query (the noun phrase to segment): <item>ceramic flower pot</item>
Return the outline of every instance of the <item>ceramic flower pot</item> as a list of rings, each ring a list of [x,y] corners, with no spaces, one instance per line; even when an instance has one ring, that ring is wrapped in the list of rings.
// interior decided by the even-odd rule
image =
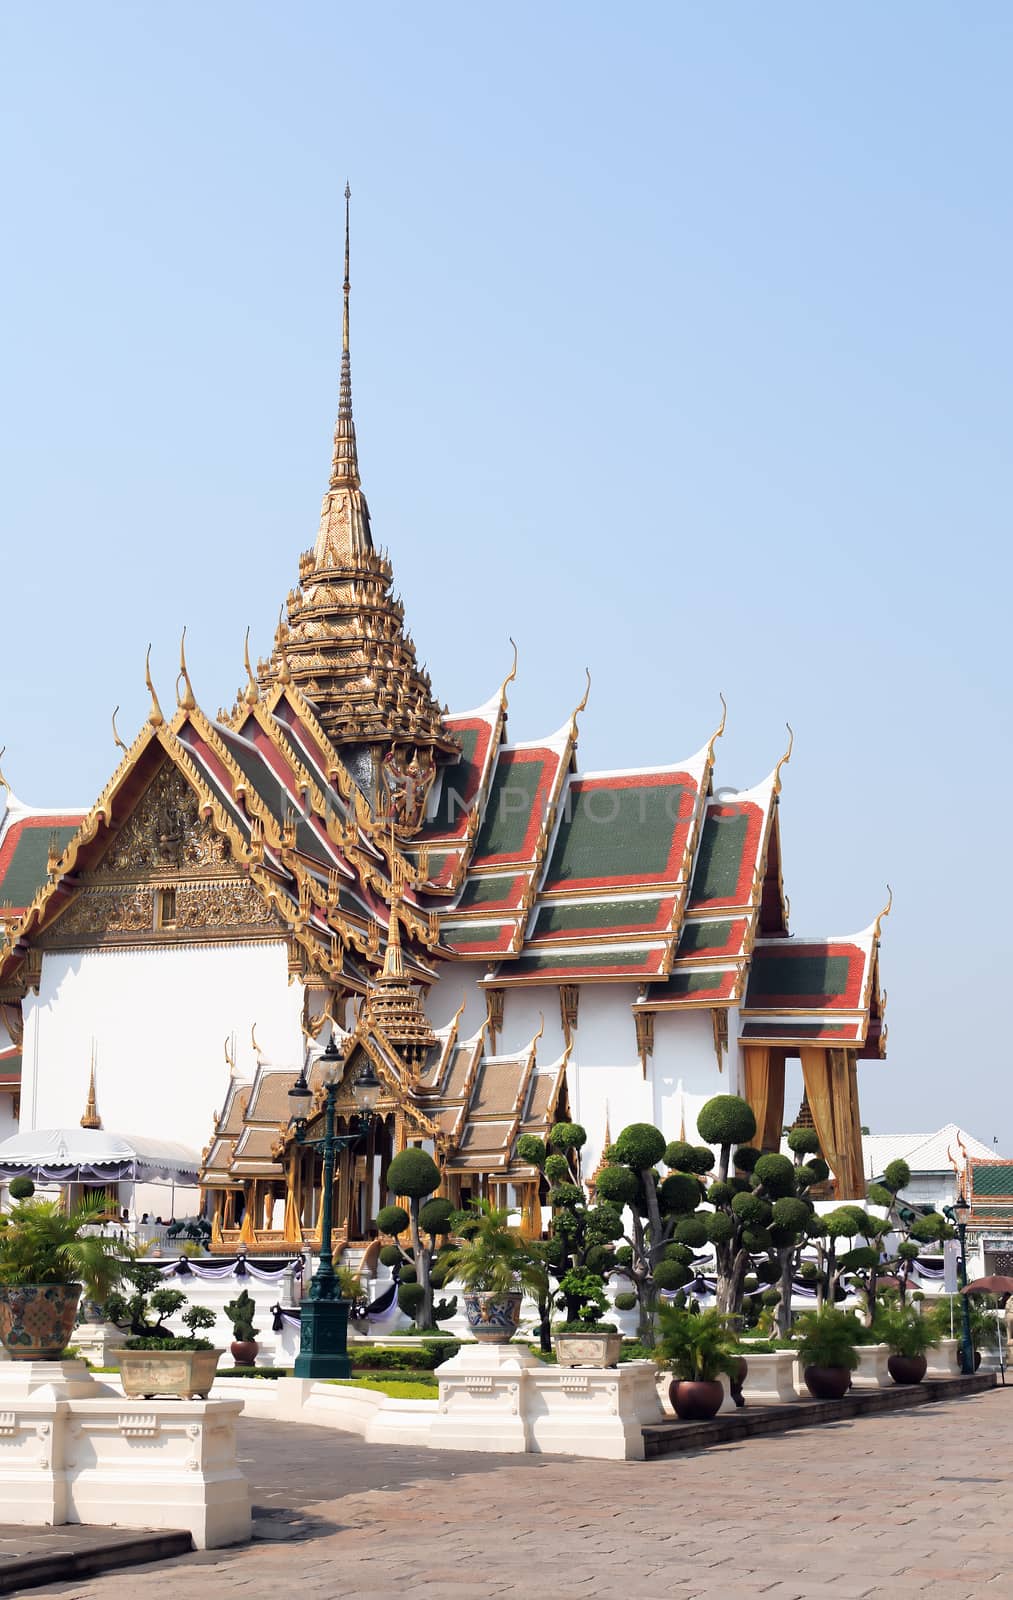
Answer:
[[[599,1333],[558,1333],[554,1335],[553,1342],[559,1366],[568,1368],[582,1366],[601,1368],[615,1367],[618,1363],[622,1347],[622,1334],[607,1331]]]
[[[196,1351],[164,1350],[121,1350],[116,1353],[125,1396],[149,1398],[160,1395],[182,1398],[207,1398],[215,1377],[222,1349]]]
[[[805,1367],[803,1376],[806,1386],[813,1398],[824,1400],[834,1400],[843,1398],[851,1385],[851,1371],[845,1367],[824,1367],[812,1365]]]
[[[677,1416],[682,1420],[692,1421],[709,1420],[716,1416],[722,1405],[724,1394],[722,1383],[716,1380],[673,1380],[669,1387],[669,1397]]]
[[[899,1385],[917,1384],[924,1379],[927,1368],[927,1359],[925,1355],[907,1356],[890,1354],[887,1364],[889,1373],[895,1383]]]
[[[470,1333],[478,1342],[505,1343],[512,1339],[519,1325],[522,1300],[522,1294],[520,1290],[501,1293],[486,1291],[468,1291],[463,1296],[465,1312]]]
[[[0,1340],[11,1359],[37,1361],[58,1360],[71,1339],[82,1289],[79,1284],[0,1285]]]
[[[230,1344],[230,1351],[236,1366],[253,1366],[259,1351],[259,1343],[255,1340],[241,1340],[237,1339]]]

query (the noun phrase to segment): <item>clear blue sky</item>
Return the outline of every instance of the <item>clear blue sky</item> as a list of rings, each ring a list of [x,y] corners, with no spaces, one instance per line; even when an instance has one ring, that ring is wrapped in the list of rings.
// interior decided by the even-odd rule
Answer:
[[[1005,1008],[1011,952],[1009,673],[1011,372],[1013,11],[1003,4],[788,5],[440,5],[58,3],[0,11],[4,233],[2,406],[5,666],[0,691],[0,737],[14,789],[35,804],[91,803],[113,768],[112,707],[128,740],[144,718],[143,653],[151,638],[157,682],[171,705],[175,650],[185,621],[196,693],[209,709],[232,702],[247,623],[261,651],[315,529],[336,403],[342,185],[352,179],[353,379],[364,486],[438,694],[457,709],[486,699],[521,646],[510,732],[527,739],[559,726],[594,673],[580,746],[584,767],[671,762],[705,742],[723,689],[731,707],[718,781],[747,787],[769,771],[796,727],[781,811],[794,931],[847,933],[870,923],[892,882],[897,901],[883,938],[891,1057],[860,1069],[864,1118],[878,1131],[932,1129],[951,1117],[1013,1150]]]

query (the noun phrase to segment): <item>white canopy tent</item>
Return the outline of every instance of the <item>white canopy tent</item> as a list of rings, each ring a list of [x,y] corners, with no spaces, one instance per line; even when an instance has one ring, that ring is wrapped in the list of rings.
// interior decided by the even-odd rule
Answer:
[[[130,1211],[135,1223],[138,1210],[155,1210],[158,1198],[146,1192],[149,1185],[172,1190],[169,1215],[175,1215],[177,1189],[184,1191],[183,1205],[189,1213],[196,1208],[200,1154],[180,1143],[78,1127],[22,1131],[0,1142],[0,1182],[8,1183],[17,1176],[28,1176],[38,1185],[78,1185],[116,1189],[120,1206]]]

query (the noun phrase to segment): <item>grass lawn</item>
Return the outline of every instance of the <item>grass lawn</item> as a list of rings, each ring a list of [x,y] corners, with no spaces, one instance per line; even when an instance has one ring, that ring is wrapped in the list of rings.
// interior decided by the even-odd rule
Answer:
[[[421,1375],[413,1381],[406,1381],[402,1379],[379,1379],[372,1377],[364,1377],[341,1380],[326,1380],[341,1386],[347,1386],[374,1390],[395,1398],[418,1399],[436,1399],[438,1395],[438,1385],[435,1378],[429,1381]]]

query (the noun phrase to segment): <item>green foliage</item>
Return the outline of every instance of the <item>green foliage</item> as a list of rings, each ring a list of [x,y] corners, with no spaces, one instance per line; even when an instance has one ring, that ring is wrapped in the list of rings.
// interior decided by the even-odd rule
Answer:
[[[742,1234],[742,1244],[751,1252],[758,1252],[765,1251],[772,1247],[772,1241],[768,1229],[764,1227],[746,1227]]]
[[[29,1176],[21,1175],[12,1179],[8,1186],[8,1194],[10,1199],[15,1202],[32,1198],[35,1193],[35,1184]]]
[[[197,1336],[143,1335],[125,1339],[123,1348],[130,1350],[155,1351],[187,1351],[210,1350],[214,1348],[211,1341]]]
[[[393,1398],[406,1399],[435,1399],[437,1392],[437,1383],[435,1379],[428,1380],[420,1377],[413,1381],[372,1378],[331,1379],[324,1380],[335,1385],[377,1391]]]
[[[705,1217],[692,1216],[683,1218],[676,1224],[673,1235],[675,1243],[694,1248],[699,1248],[707,1243],[708,1237]]]
[[[393,1158],[388,1168],[387,1177],[388,1186],[394,1193],[416,1199],[423,1199],[434,1193],[440,1182],[440,1171],[433,1159],[423,1150],[410,1147]]]
[[[400,1268],[399,1277],[399,1283],[416,1283],[418,1280],[418,1274],[416,1266],[412,1263],[403,1263]]]
[[[879,1262],[879,1252],[874,1247],[860,1246],[850,1250],[840,1257],[838,1265],[844,1270],[852,1272],[869,1270],[878,1266]]]
[[[736,1191],[732,1184],[726,1181],[715,1181],[707,1188],[706,1197],[713,1206],[728,1205]]]
[[[685,1242],[674,1242],[665,1247],[663,1259],[676,1261],[684,1265],[690,1265],[694,1258],[694,1249]],[[706,1214],[703,1220],[707,1221]]]
[[[805,1201],[789,1196],[785,1196],[774,1201],[772,1208],[772,1222],[777,1227],[797,1233],[801,1232],[806,1228],[812,1213],[809,1206]]]
[[[0,1229],[0,1282],[8,1284],[81,1284],[87,1297],[102,1303],[123,1276],[123,1264],[116,1253],[122,1248],[116,1240],[83,1232],[103,1218],[109,1205],[105,1197],[93,1196],[66,1212],[58,1202],[28,1198],[18,1201],[4,1218],[5,1226]]]
[[[667,1146],[662,1157],[665,1167],[691,1173],[694,1169],[692,1165],[694,1147],[686,1141],[671,1141]]]
[[[518,1159],[543,1170],[547,1156],[546,1144],[539,1138],[530,1134],[522,1134],[516,1141],[516,1151]]]
[[[795,1191],[795,1164],[785,1156],[775,1153],[767,1153],[760,1156],[753,1169],[754,1180],[758,1180],[771,1198],[793,1196]]]
[[[196,1336],[198,1329],[209,1329],[215,1326],[216,1320],[215,1312],[208,1307],[200,1306],[191,1306],[183,1313],[181,1321],[190,1329],[191,1336]]]
[[[875,1183],[868,1186],[867,1198],[871,1203],[888,1208],[894,1204],[895,1196],[891,1190],[880,1184]]]
[[[796,1176],[798,1183],[807,1187],[815,1186],[826,1182],[830,1175],[830,1170],[828,1165],[822,1157],[814,1156],[799,1169]]]
[[[639,1182],[635,1173],[625,1166],[606,1166],[598,1173],[596,1181],[596,1197],[623,1207],[630,1204],[636,1199],[639,1188]]]
[[[761,1227],[767,1225],[772,1218],[772,1205],[756,1193],[739,1193],[734,1196],[731,1202],[731,1209],[734,1215],[747,1226]]]
[[[701,1201],[701,1188],[698,1178],[683,1173],[671,1172],[663,1179],[658,1190],[660,1207],[663,1211],[670,1214],[681,1214],[693,1212]]]
[[[461,1347],[460,1342],[447,1340],[442,1342],[420,1342],[414,1349],[395,1346],[350,1346],[350,1356],[354,1370],[391,1372],[433,1370],[452,1356],[457,1354]]]
[[[549,1155],[546,1159],[544,1169],[546,1177],[553,1183],[569,1180],[570,1176],[570,1170],[569,1163],[565,1155],[557,1152]]]
[[[901,1190],[907,1187],[911,1180],[911,1172],[908,1163],[900,1158],[891,1162],[886,1166],[883,1176],[884,1183],[895,1195]]]
[[[923,1354],[936,1343],[938,1336],[931,1322],[914,1308],[897,1306],[879,1309],[874,1320],[873,1331],[878,1341],[887,1344],[893,1354],[908,1357],[915,1357]]]
[[[384,1207],[379,1211],[375,1220],[375,1225],[380,1233],[394,1236],[398,1235],[408,1228],[410,1220],[408,1212],[402,1207],[398,1205],[390,1205]]]
[[[771,1283],[776,1282],[779,1276],[779,1263],[775,1260],[768,1259],[757,1262],[755,1270],[756,1276],[760,1282]]]
[[[622,1245],[614,1252],[614,1258],[617,1265],[629,1267],[633,1262],[633,1251],[631,1246],[627,1245]]]
[[[555,1151],[580,1150],[586,1142],[587,1136],[585,1129],[579,1124],[561,1122],[556,1124],[549,1130],[548,1141],[549,1146]]]
[[[623,1291],[614,1296],[614,1305],[616,1310],[621,1311],[631,1311],[635,1309],[638,1303],[637,1295],[633,1292]]]
[[[690,1381],[714,1381],[723,1373],[730,1376],[737,1373],[739,1358],[736,1337],[729,1318],[713,1309],[696,1314],[673,1307],[662,1306],[658,1311],[659,1335],[657,1357],[680,1379]]]
[[[379,1259],[382,1264],[390,1268],[403,1260],[400,1248],[395,1244],[389,1244],[381,1247],[379,1254]]]
[[[488,1201],[475,1201],[473,1205],[475,1220],[470,1236],[443,1256],[444,1279],[452,1278],[471,1290],[504,1293],[519,1286],[521,1273],[526,1261],[523,1242],[518,1232],[507,1225],[508,1211],[493,1207]]]
[[[646,1123],[633,1123],[624,1128],[612,1145],[611,1158],[614,1162],[628,1166],[636,1172],[644,1172],[658,1164],[663,1158],[667,1145],[663,1135],[653,1125]]]
[[[253,1322],[256,1311],[255,1302],[245,1287],[238,1296],[223,1307],[224,1314],[232,1324],[234,1340],[239,1341],[252,1341],[256,1339],[258,1331]]]
[[[919,1219],[910,1226],[909,1233],[910,1238],[922,1243],[934,1243],[947,1236],[949,1229],[945,1219],[939,1214],[934,1212]]]
[[[757,1148],[749,1145],[742,1145],[735,1152],[733,1164],[737,1171],[750,1174],[763,1153]]]
[[[716,1211],[704,1220],[708,1238],[714,1245],[723,1245],[731,1242],[735,1229],[735,1225],[731,1216],[721,1211]]]
[[[718,1095],[706,1102],[697,1116],[697,1126],[701,1139],[712,1145],[746,1144],[756,1133],[756,1123],[754,1114],[746,1101],[735,1095]]]
[[[862,1329],[854,1315],[826,1305],[821,1310],[804,1313],[796,1319],[795,1328],[801,1366],[842,1367],[854,1371],[859,1360],[855,1347],[860,1340]]]
[[[455,1209],[447,1198],[437,1197],[427,1201],[420,1207],[419,1222],[422,1229],[431,1235],[446,1235],[451,1231],[450,1221]]]
[[[693,1272],[687,1266],[669,1259],[664,1259],[655,1266],[653,1273],[653,1279],[655,1287],[660,1290],[673,1291],[681,1288],[693,1280]]]
[[[921,1252],[920,1246],[917,1243],[910,1240],[905,1240],[900,1242],[897,1248],[897,1255],[901,1261],[912,1261],[916,1260]]]
[[[824,1214],[821,1220],[823,1230],[826,1236],[835,1240],[841,1238],[854,1238],[859,1231],[853,1208],[839,1207],[834,1211]]]
[[[414,1318],[423,1305],[425,1294],[423,1287],[416,1282],[400,1282],[398,1286],[397,1299],[399,1307],[405,1315]]]
[[[814,1128],[797,1127],[790,1130],[787,1136],[787,1142],[789,1147],[794,1153],[802,1155],[812,1155],[820,1153],[820,1145],[818,1136]]]
[[[549,1201],[554,1208],[583,1206],[585,1202],[584,1190],[578,1185],[568,1182],[563,1183],[557,1183],[549,1193]]]

